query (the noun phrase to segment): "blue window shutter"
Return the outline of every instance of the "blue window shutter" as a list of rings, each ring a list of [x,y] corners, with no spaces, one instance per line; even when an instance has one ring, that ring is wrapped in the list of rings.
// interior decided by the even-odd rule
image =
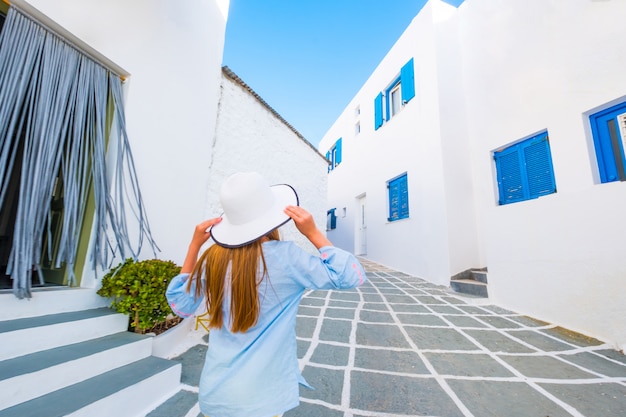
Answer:
[[[514,146],[503,151],[494,153],[494,158],[496,163],[496,167],[498,179],[499,197],[499,204],[503,205],[524,200],[523,181],[522,177],[520,157],[518,147]]]
[[[336,166],[340,164],[342,160],[342,138],[339,138],[336,143],[335,146],[336,151],[334,165]]]
[[[375,130],[377,130],[383,123],[383,101],[382,92],[376,96],[374,104],[375,109]]]
[[[399,184],[399,218],[406,218],[409,216],[408,195],[408,185],[407,176],[405,175],[398,180]]]
[[[414,62],[412,57],[401,69],[400,75],[401,79],[401,89],[402,99],[404,103],[408,103],[415,95],[414,67]]]
[[[556,189],[548,137],[547,132],[535,138],[526,144],[523,148],[526,173],[528,184],[528,198],[536,198],[542,195],[554,193]]]
[[[399,203],[398,198],[398,186],[397,182],[393,181],[388,184],[389,208],[389,214],[388,221],[393,221],[399,219],[398,207]]]
[[[326,158],[328,162],[329,161],[328,167],[328,171],[329,173],[332,169],[332,161],[330,160],[331,156],[331,154],[329,150],[326,154]]]
[[[547,132],[545,132],[498,152],[494,152],[497,173],[499,194],[499,204],[502,205],[535,198],[556,192],[556,186],[548,136]]]
[[[388,221],[393,221],[409,217],[408,194],[408,183],[406,174],[393,180],[388,183],[389,209],[389,214]]]
[[[336,225],[337,217],[335,211],[337,210],[334,208],[330,210],[331,220],[330,225],[330,229],[336,229]]]
[[[611,146],[610,133],[606,127],[608,122],[613,115],[610,114],[606,115],[601,115],[594,118],[591,124],[596,153],[596,157],[598,164],[602,183],[617,181],[618,175],[614,154]]]
[[[600,177],[602,183],[624,180],[626,176],[624,169],[626,162],[625,154],[616,119],[618,115],[626,112],[626,103],[621,103],[615,106],[590,116],[590,121],[596,156]]]

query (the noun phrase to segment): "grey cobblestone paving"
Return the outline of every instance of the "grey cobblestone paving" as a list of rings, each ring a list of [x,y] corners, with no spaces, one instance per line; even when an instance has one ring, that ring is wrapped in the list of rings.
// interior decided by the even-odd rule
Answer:
[[[626,416],[626,357],[600,341],[491,305],[470,305],[444,288],[362,259],[369,281],[364,286],[347,292],[319,291],[306,293],[300,308],[297,322],[298,354],[303,375],[316,390],[301,388],[301,405],[282,417],[396,417],[417,416],[436,417],[621,417]],[[183,391],[196,392],[201,363],[196,363],[201,347],[195,347],[176,359],[183,362]],[[164,407],[149,416],[195,417],[199,415],[197,405],[180,410],[181,401],[188,405],[188,398],[179,394],[172,402],[178,410],[167,414]]]

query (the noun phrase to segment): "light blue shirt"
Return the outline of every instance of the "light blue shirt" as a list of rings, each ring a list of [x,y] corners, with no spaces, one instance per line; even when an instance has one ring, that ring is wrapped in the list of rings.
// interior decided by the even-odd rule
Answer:
[[[298,366],[295,326],[298,307],[305,289],[345,289],[357,287],[366,281],[366,275],[359,261],[349,252],[330,246],[321,248],[319,256],[312,255],[290,241],[271,241],[263,243],[263,252],[267,267],[268,275],[259,286],[261,308],[257,324],[244,333],[232,333],[229,329],[229,298],[223,302],[225,327],[210,330],[209,345],[199,385],[199,399],[201,412],[210,417],[273,417],[299,405],[299,383],[306,385]],[[192,287],[191,293],[186,292],[188,274],[182,274],[175,277],[169,284],[166,295],[170,305],[177,315],[184,317],[191,316],[205,299],[194,299]]]

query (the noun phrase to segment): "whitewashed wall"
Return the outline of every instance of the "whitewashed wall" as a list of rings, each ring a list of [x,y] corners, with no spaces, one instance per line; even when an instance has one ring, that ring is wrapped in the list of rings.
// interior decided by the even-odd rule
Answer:
[[[329,174],[329,208],[338,207],[337,229],[328,232],[330,239],[341,247],[358,252],[358,197],[366,194],[367,258],[442,285],[449,285],[450,276],[470,268],[482,266],[477,243],[470,162],[456,149],[467,149],[467,134],[464,128],[465,113],[458,100],[458,88],[461,83],[460,68],[454,63],[458,56],[454,43],[436,30],[440,21],[451,18],[457,9],[438,1],[430,1],[415,18],[321,141],[319,148],[323,154],[342,136],[343,162]],[[374,99],[399,73],[401,67],[412,57],[414,61],[416,95],[402,111],[378,129],[374,130]],[[405,172],[407,173],[409,194],[409,218],[388,223],[388,208],[387,181]],[[361,124],[361,134],[355,135],[354,124],[358,118]],[[439,82],[443,75],[455,82],[449,85]],[[360,107],[360,116],[355,115],[356,107]],[[346,218],[340,216],[346,206]],[[455,102],[443,103],[441,98]]]
[[[467,94],[467,110],[472,142],[480,218],[489,270],[490,293],[495,303],[601,339],[622,347],[626,347],[626,306],[623,295],[626,291],[626,221],[626,183],[600,184],[595,155],[586,115],[626,96],[626,78],[624,74],[626,1],[555,0],[467,0],[459,9],[462,24],[461,35]],[[488,162],[492,150],[543,129],[548,130],[558,193],[533,200],[498,207],[493,163]]]
[[[154,237],[161,250],[157,257],[182,263],[194,225],[203,218],[208,184],[208,165],[211,158],[211,143],[215,130],[225,29],[229,0],[216,0],[173,3],[161,0],[112,0],[104,2],[77,0],[19,0],[14,3],[35,7],[47,18],[129,73],[125,87],[127,127],[142,194]],[[96,285],[90,278],[94,276],[88,263],[83,275],[83,286]],[[144,246],[143,257],[152,257],[153,253]],[[129,215],[129,229],[133,231],[133,216]]]
[[[208,185],[208,196],[205,207],[205,213],[210,217],[220,215],[222,211],[219,201],[219,191],[224,180],[236,172],[256,171],[265,177],[270,184],[287,183],[296,189],[300,200],[300,205],[312,213],[319,228],[324,231],[326,226],[327,166],[326,159],[314,148],[248,86],[230,70],[225,68],[223,73],[217,127],[210,165],[210,181]],[[294,227],[292,221],[280,228],[282,239],[294,240],[310,251],[316,250]]]
[[[329,175],[329,207],[348,208],[328,237],[344,248],[356,250],[357,195],[367,194],[368,258],[437,283],[447,284],[451,274],[476,266],[488,266],[490,299],[496,304],[598,338],[622,349],[626,346],[626,303],[622,302],[626,286],[626,238],[626,195],[623,183],[600,184],[588,115],[626,99],[626,79],[623,75],[626,3],[618,1],[560,0],[467,0],[454,11],[438,0],[431,0],[413,21],[322,140],[318,149],[324,154],[339,137],[343,137],[343,163]],[[548,129],[558,193],[537,199],[499,207],[492,151],[543,130]],[[411,56],[415,59],[416,96],[398,116],[374,132],[373,100]],[[408,172],[410,219],[386,223],[387,212],[385,182],[404,171]],[[361,135],[354,136],[355,107],[360,106]]]
[[[469,139],[467,107],[466,98],[463,94],[464,88],[463,65],[461,58],[461,46],[459,42],[459,22],[457,9],[440,2],[432,1],[433,19],[435,23],[436,49],[436,74],[438,97],[438,112],[441,140],[441,149],[443,168],[443,179],[445,186],[445,208],[448,237],[448,249],[450,261],[450,276],[454,275],[472,268],[479,268],[487,266],[486,256],[479,243],[480,229],[477,219],[475,182],[471,156],[473,152]]]

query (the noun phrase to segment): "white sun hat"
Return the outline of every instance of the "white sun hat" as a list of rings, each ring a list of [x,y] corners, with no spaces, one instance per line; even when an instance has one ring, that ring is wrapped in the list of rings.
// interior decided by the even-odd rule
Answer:
[[[223,210],[222,221],[211,228],[210,232],[213,239],[218,245],[230,248],[240,247],[250,243],[288,222],[291,218],[284,213],[285,207],[289,205],[299,205],[299,200],[295,189],[287,184],[270,185],[261,175],[255,172],[241,172],[231,175],[223,184],[220,191],[220,202]]]

